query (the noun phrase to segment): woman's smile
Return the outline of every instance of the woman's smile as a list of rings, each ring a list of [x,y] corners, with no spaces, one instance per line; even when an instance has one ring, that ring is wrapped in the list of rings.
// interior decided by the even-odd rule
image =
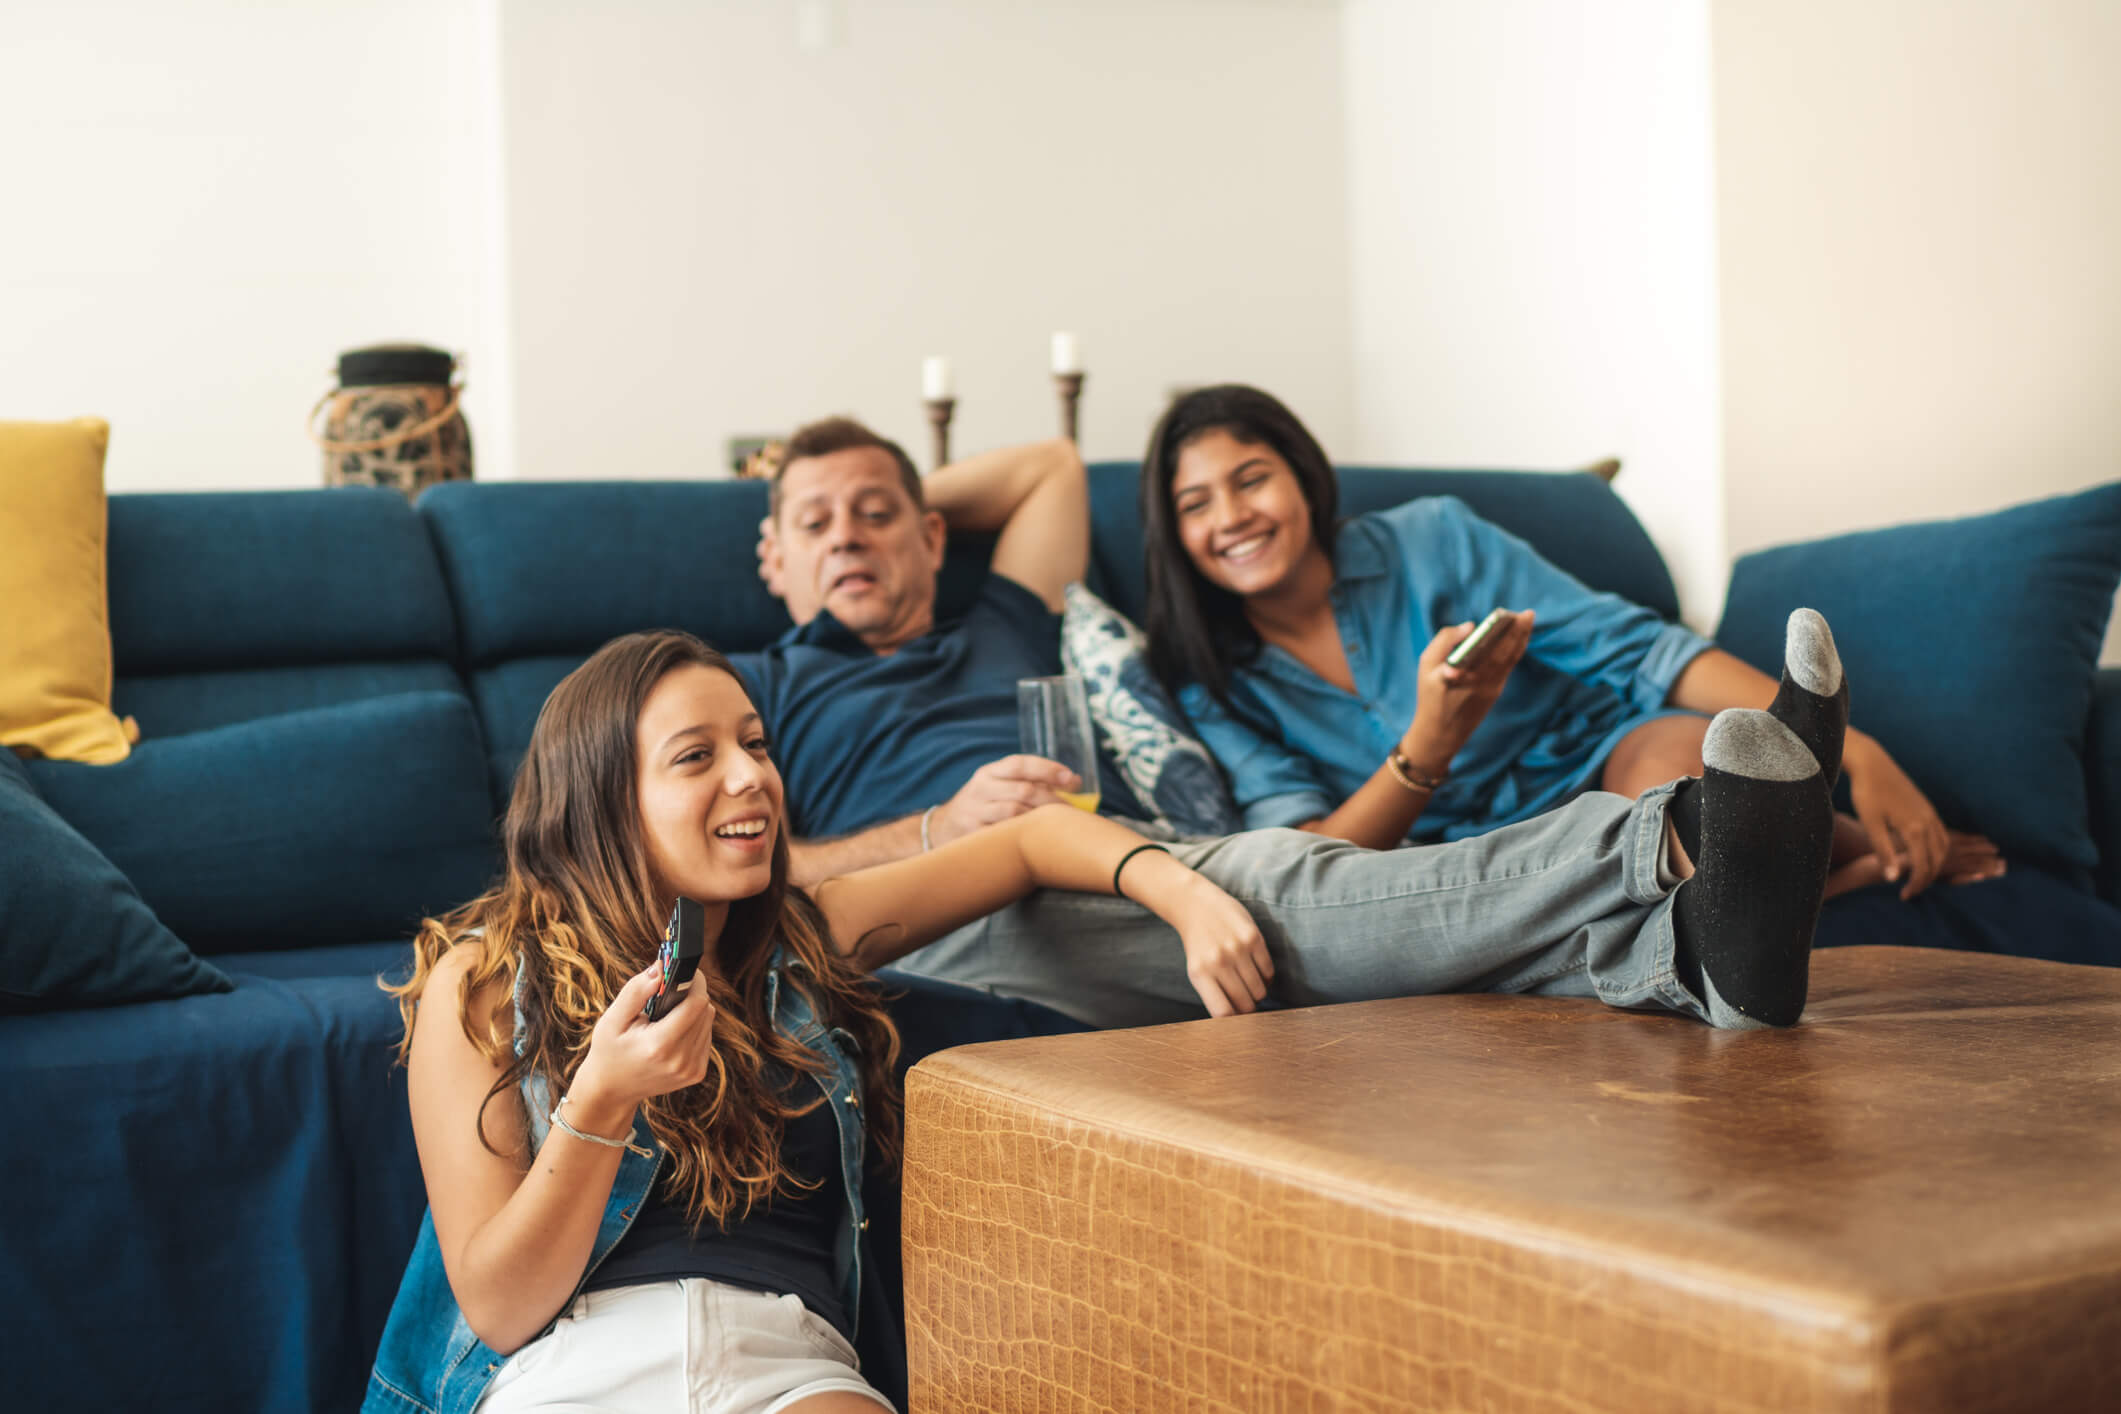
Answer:
[[[1268,530],[1253,534],[1220,550],[1217,555],[1224,561],[1234,565],[1249,564],[1258,559],[1269,547],[1275,532]]]
[[[718,844],[747,859],[765,859],[770,857],[774,831],[770,817],[763,813],[751,813],[724,821],[710,830],[710,837]]]

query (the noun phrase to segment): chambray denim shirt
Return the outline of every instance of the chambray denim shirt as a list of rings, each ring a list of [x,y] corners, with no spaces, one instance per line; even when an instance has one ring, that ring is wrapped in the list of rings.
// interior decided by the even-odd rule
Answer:
[[[403,1281],[387,1322],[364,1402],[362,1414],[469,1414],[506,1358],[483,1344],[470,1330],[455,1302],[428,1213],[424,1218]],[[797,962],[778,951],[767,979],[766,998],[775,1029],[827,1059],[829,1072],[811,1077],[822,1090],[838,1126],[846,1208],[835,1251],[835,1269],[851,1323],[860,1326],[862,1167],[865,1138],[859,1071],[851,1057],[858,1045],[843,1028],[826,1028],[798,988],[783,985],[783,973]],[[628,1229],[652,1188],[664,1154],[639,1116],[631,1137],[649,1156],[629,1150],[622,1157],[586,1268],[555,1321]],[[530,1076],[522,1084],[533,1150],[544,1145],[554,1101],[542,1077]],[[522,1045],[520,1010],[517,1043]]]
[[[1233,675],[1230,695],[1239,712],[1226,712],[1199,683],[1185,686],[1180,705],[1228,775],[1247,828],[1294,825],[1327,815],[1374,774],[1414,719],[1420,653],[1442,625],[1479,620],[1496,607],[1537,612],[1526,654],[1409,833],[1414,840],[1460,839],[1545,812],[1589,786],[1618,739],[1646,720],[1671,713],[1665,701],[1682,668],[1710,645],[1706,639],[1618,596],[1592,591],[1454,497],[1427,497],[1343,522],[1336,540],[1331,603],[1356,689],[1350,696],[1272,644]]]

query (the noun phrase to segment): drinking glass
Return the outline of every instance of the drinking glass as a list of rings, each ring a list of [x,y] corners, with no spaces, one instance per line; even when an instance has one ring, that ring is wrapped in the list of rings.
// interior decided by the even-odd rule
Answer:
[[[1095,741],[1083,679],[1070,675],[1020,679],[1017,685],[1020,750],[1063,764],[1080,778],[1082,790],[1057,793],[1067,803],[1095,813],[1101,798]]]

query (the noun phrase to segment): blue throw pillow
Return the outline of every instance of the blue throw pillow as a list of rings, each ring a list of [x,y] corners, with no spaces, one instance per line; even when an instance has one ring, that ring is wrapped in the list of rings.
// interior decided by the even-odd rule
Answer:
[[[0,934],[0,1010],[15,1012],[109,1005],[231,990],[231,980],[195,955],[154,916],[122,873],[39,797],[12,751],[0,751]]]
[[[1219,766],[1205,746],[1192,735],[1181,712],[1149,670],[1143,631],[1079,583],[1066,588],[1062,630],[1062,662],[1067,671],[1084,679],[1092,718],[1106,752],[1141,803],[1154,813],[1154,822],[1183,835],[1223,835],[1242,829],[1242,820]]]
[[[46,800],[121,869],[168,927],[202,955],[408,937],[423,917],[467,900],[486,886],[498,865],[484,749],[470,703],[459,693],[424,692],[348,703],[143,743],[118,767],[39,761],[30,770]]]
[[[1877,738],[1932,800],[1948,825],[1987,834],[2011,858],[2057,866],[2082,883],[2098,860],[2089,822],[2083,751],[2097,660],[2121,572],[2121,482],[1966,519],[1915,524],[1760,551],[1737,562],[1717,643],[1766,672],[1778,671],[1787,614],[1798,606],[1813,606],[1829,620],[1849,676],[1851,723]]]

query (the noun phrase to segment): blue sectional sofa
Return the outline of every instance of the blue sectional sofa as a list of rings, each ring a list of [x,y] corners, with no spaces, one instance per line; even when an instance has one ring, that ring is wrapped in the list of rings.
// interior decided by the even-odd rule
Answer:
[[[10,1110],[1,1158],[0,1285],[12,1408],[345,1411],[355,1406],[424,1203],[393,1047],[400,1021],[375,977],[404,967],[415,922],[482,889],[495,865],[494,826],[541,703],[556,681],[612,635],[675,624],[737,652],[764,645],[788,622],[754,577],[751,548],[765,493],[757,483],[444,484],[417,504],[374,490],[112,497],[109,515],[109,582],[118,710],[138,717],[145,737],[128,762],[106,768],[0,757],[0,803],[54,814],[121,872],[93,888],[134,892],[229,988],[170,1000],[0,1017],[0,1087]],[[2040,745],[2077,772],[2055,790],[2085,841],[2032,842],[2004,882],[1935,893],[1911,908],[1878,892],[1829,907],[1821,944],[1895,941],[2110,962],[2121,957],[2121,671],[2079,683],[2074,733]],[[1343,493],[1354,511],[1433,491],[1459,495],[1584,579],[1672,615],[1674,588],[1650,541],[1611,490],[1592,476],[1349,470]],[[1043,1010],[899,978],[909,1058],[943,1045],[1070,1026]],[[1094,467],[1095,588],[1127,613],[1140,610],[1141,562],[1131,464]],[[1780,622],[1772,563],[1730,634],[1771,663]],[[944,612],[970,598],[989,547],[960,543],[945,570]],[[1857,677],[1857,722],[1866,720],[1860,629],[1828,605]],[[1953,800],[1959,771],[1924,785]]]

